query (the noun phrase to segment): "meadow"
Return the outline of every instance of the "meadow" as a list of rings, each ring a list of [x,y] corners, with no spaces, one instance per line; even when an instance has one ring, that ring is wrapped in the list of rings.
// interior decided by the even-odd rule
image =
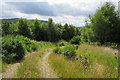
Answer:
[[[80,45],[79,45],[77,50],[76,51],[76,56],[72,58],[69,57],[62,54],[60,54],[52,53],[49,58],[49,61],[52,66],[53,66],[52,68],[58,73],[59,77],[68,78],[92,78],[90,77],[95,78],[114,78],[118,77],[118,55],[117,57],[118,53],[118,50],[115,50],[109,47],[93,46],[94,45],[82,44]]]

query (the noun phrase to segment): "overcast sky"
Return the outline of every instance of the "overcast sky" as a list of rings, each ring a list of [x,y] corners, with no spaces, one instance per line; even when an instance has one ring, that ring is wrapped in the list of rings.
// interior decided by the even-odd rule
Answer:
[[[73,25],[78,27],[83,26],[85,25],[84,20],[88,17],[89,13],[90,15],[94,15],[95,12],[98,7],[99,7],[107,1],[111,1],[115,4],[116,8],[117,11],[118,3],[120,0],[0,0],[0,13],[3,15],[1,16],[0,17],[1,18],[22,18],[20,17],[30,19],[37,19],[35,18],[42,20],[48,20],[48,18],[52,18],[53,19],[55,23],[59,23],[63,24],[67,23],[69,24],[73,24]]]

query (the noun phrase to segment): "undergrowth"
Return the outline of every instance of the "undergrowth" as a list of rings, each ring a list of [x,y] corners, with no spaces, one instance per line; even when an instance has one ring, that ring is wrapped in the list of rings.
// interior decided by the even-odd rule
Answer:
[[[85,44],[81,44],[76,51],[76,56],[75,58],[71,58],[71,59],[65,56],[60,53],[60,52],[65,49],[62,49],[58,48],[54,49],[54,52],[59,54],[54,54],[54,53],[50,55],[49,60],[50,63],[55,71],[58,73],[59,77],[68,78],[117,78],[118,76],[118,62],[117,64],[118,59],[117,54],[118,56],[118,51],[111,48],[105,47],[96,46],[92,46]]]

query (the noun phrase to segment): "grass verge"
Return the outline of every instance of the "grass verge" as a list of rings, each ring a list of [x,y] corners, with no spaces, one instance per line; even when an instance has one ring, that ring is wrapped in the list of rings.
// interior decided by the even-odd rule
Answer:
[[[84,77],[84,73],[82,73],[83,69],[82,71],[82,66],[78,66],[80,65],[76,63],[71,61],[72,60],[67,59],[66,57],[62,55],[58,55],[53,53],[54,54],[50,54],[49,58],[49,62],[51,65],[54,71],[55,69],[56,73],[57,71],[58,77],[69,78],[79,78]]]
[[[0,72],[4,72],[9,64],[6,63],[2,61],[0,61],[1,64],[2,62],[2,67],[0,67],[2,71],[0,71]]]
[[[117,51],[113,49],[106,47],[91,46],[89,45],[83,44],[79,46],[76,52],[77,54],[75,59],[69,59],[65,56],[57,54],[54,53],[49,56],[49,62],[54,70],[56,71],[59,76],[59,77],[68,78],[116,78],[118,75],[118,70],[117,66],[118,66],[117,60],[118,60],[116,56],[117,56]]]
[[[97,70],[98,72],[96,74],[100,73],[98,74],[100,75],[101,73],[101,76],[99,77],[116,78],[118,75],[118,51],[114,49],[108,47],[98,46],[92,46],[84,44],[83,44],[79,46],[77,51],[77,55],[78,59],[80,59],[82,62],[86,57],[89,66],[89,70],[90,68],[94,74]],[[100,69],[97,69],[98,68]]]
[[[39,59],[40,58],[41,58],[44,53],[43,53],[39,51],[41,50],[37,51],[33,53],[31,53],[31,55],[27,57],[22,61],[24,62],[21,62],[19,68],[18,66],[17,75],[19,78],[39,78],[40,76],[40,75],[37,68],[37,63]]]

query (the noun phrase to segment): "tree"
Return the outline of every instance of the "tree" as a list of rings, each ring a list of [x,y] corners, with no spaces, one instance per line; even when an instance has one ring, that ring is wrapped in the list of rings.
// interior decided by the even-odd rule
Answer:
[[[62,39],[62,25],[60,24],[56,24],[57,30],[57,32],[58,40]]]
[[[80,29],[77,27],[75,27],[75,33],[76,37],[78,34],[80,37]]]
[[[80,34],[81,42],[88,42],[87,34],[86,31],[87,33],[87,28],[85,27],[83,27],[80,29],[81,35]]]
[[[56,26],[53,22],[52,18],[49,18],[47,24],[48,28],[48,32],[49,36],[48,35],[49,39],[48,37],[49,41],[53,41],[53,42],[59,39],[56,38],[58,38],[57,35],[57,31],[58,27],[56,27]]]
[[[75,34],[75,26],[71,25],[69,25],[68,29],[69,27],[69,41],[74,35],[75,37],[76,32]]]
[[[116,23],[118,19],[117,16],[117,14],[115,10],[115,6],[111,3],[110,2],[106,2],[105,5],[103,5],[99,10],[98,8],[94,15],[91,19],[90,22],[91,20],[92,30],[93,28],[93,33],[97,41],[98,41],[102,44],[101,45],[105,42],[111,42],[109,43],[115,42],[115,38],[113,38],[114,36],[115,33],[116,35],[117,25]]]
[[[40,26],[40,21],[36,19],[35,21],[34,19],[34,26],[33,31],[34,39],[40,41],[41,39],[41,35],[40,37],[41,32],[40,34],[41,28],[40,29],[41,24]]]
[[[6,35],[10,33],[9,26],[10,26],[9,21],[4,21],[2,24],[2,36]]]
[[[31,34],[30,27],[28,25],[28,21],[25,19],[20,18],[18,21],[18,34],[21,35],[22,35],[26,37],[31,38]]]
[[[41,30],[42,28],[41,32],[42,30],[41,35],[43,41],[48,41],[49,40],[48,37],[48,28],[47,24],[43,22],[41,25]]]
[[[62,39],[67,40],[68,42],[69,38],[69,30],[67,22],[62,28]]]
[[[17,23],[13,23],[13,21],[10,25],[9,30],[10,30],[10,34],[12,34],[17,35],[18,33],[18,24]]]

